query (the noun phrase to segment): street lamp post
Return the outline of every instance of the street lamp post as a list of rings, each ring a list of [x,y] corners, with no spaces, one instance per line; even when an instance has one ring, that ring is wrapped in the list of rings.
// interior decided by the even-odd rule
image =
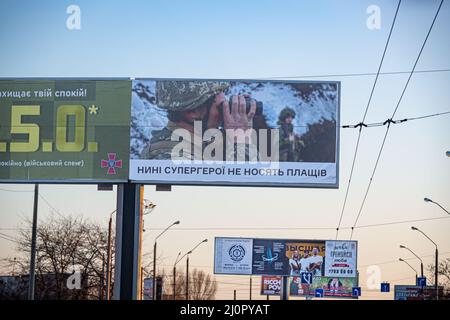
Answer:
[[[438,206],[444,211],[448,214],[450,215],[450,212],[441,205],[438,203],[434,201],[429,198],[425,197],[424,200],[425,202],[429,202],[434,204]]]
[[[179,258],[181,254],[181,252],[179,252],[175,261],[173,268],[173,300],[176,300],[176,269],[176,265],[181,259],[179,261],[178,257]]]
[[[421,275],[422,279],[424,277],[423,270],[423,262],[421,258],[410,249],[407,247],[403,245],[400,245],[400,248],[405,249],[411,252],[416,258],[420,260],[421,266]]]
[[[435,245],[435,284],[436,296],[436,300],[438,300],[438,260],[438,249],[437,244],[422,231],[419,229],[413,226],[410,228],[415,231],[417,231],[421,233],[429,240]]]
[[[418,277],[416,269],[411,266],[407,261],[401,258],[399,258],[399,261],[406,263],[415,273],[416,277],[416,284],[417,282],[417,277]]]
[[[175,225],[177,225],[181,222],[180,221],[176,221],[170,225],[166,228],[156,237],[154,242],[153,259],[153,291],[153,300],[156,300],[156,261],[157,243],[157,239],[163,235],[168,229]]]
[[[189,300],[189,255],[199,246],[203,243],[207,242],[209,240],[205,239],[199,243],[192,249],[186,253],[187,257],[186,268],[186,300]]]

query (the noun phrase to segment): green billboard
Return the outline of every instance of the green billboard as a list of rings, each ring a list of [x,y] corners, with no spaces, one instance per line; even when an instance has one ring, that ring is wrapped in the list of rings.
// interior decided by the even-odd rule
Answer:
[[[131,81],[124,79],[105,80],[77,79],[7,80],[0,80],[0,182],[72,182],[76,183],[115,182],[127,181],[129,166]]]

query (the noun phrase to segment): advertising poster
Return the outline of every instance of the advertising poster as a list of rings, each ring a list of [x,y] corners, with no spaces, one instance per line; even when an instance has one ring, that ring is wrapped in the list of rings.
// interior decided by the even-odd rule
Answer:
[[[339,114],[340,82],[310,81],[209,80],[169,79],[135,79],[132,84],[130,163],[130,180],[156,184],[170,184],[231,185],[242,184],[260,186],[286,186],[338,188]]]
[[[153,300],[153,278],[145,278],[144,281],[143,296],[143,300]]]
[[[285,244],[283,240],[265,239],[253,239],[253,274],[280,275],[286,275],[287,271],[288,261],[285,255]]]
[[[320,288],[324,290],[324,297],[337,298],[352,298],[352,288],[357,286],[357,278],[348,278],[326,277],[313,277],[313,281],[311,285],[301,284],[301,280],[300,277],[291,277],[290,286],[290,296],[303,296],[307,295],[314,296],[315,294],[315,290]]]
[[[286,257],[288,260],[288,274],[291,276],[299,276],[301,272],[309,272],[313,273],[313,276],[322,276],[324,273],[324,261],[326,245],[325,247],[325,241],[310,241],[304,240],[290,241],[286,240]]]
[[[214,273],[219,274],[223,274],[252,275],[252,259],[253,239],[237,238],[215,238],[215,250]]]
[[[357,241],[326,241],[325,264],[325,276],[336,277],[355,277],[357,269],[356,263],[357,259]]]
[[[130,118],[131,82],[127,80],[56,80],[52,79],[28,80],[0,80],[0,182],[62,182],[66,183],[121,182],[127,181],[129,172]]]
[[[279,296],[281,291],[282,281],[282,277],[280,276],[262,276],[261,279],[261,295],[275,295]]]
[[[436,290],[434,286],[429,286],[423,287],[412,285],[394,285],[394,300],[434,300],[436,296]],[[442,297],[444,291],[442,287],[438,287],[439,295]]]

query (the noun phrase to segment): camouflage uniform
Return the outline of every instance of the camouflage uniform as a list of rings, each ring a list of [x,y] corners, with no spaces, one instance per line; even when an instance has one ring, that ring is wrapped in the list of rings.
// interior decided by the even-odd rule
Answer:
[[[169,81],[156,81],[156,100],[157,106],[170,112],[180,112],[193,110],[201,106],[211,98],[229,87],[229,83],[217,81],[198,81],[173,80]],[[171,159],[171,154],[173,147],[180,143],[180,140],[172,141],[172,137],[174,130],[181,128],[175,123],[169,120],[167,126],[161,130],[156,130],[152,131],[152,138],[147,146],[143,151],[141,155],[141,159],[162,159],[167,160]],[[192,153],[186,157],[192,161],[194,158],[194,150],[203,150],[205,144],[198,145],[197,141],[202,141],[202,137],[194,140],[194,134],[191,132],[191,140],[193,148],[191,147]]]
[[[293,139],[294,135],[293,130],[293,125],[285,122],[286,118],[290,116],[295,119],[296,114],[294,110],[286,106],[280,113],[278,123],[280,125],[279,150],[279,160],[285,162],[291,162],[295,161],[294,148],[294,143]]]

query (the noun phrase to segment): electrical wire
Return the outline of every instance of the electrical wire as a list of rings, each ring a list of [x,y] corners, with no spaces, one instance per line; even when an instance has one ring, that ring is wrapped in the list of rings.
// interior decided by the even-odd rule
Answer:
[[[389,131],[391,123],[398,109],[410,82],[412,76],[425,46],[442,6],[444,0],[441,1],[430,26],[426,36],[423,42],[412,69],[407,80],[400,96],[391,117],[387,123],[386,131],[380,148],[377,157],[368,185],[359,210],[351,231],[350,240],[353,236],[354,227],[356,227],[362,212],[376,172],[382,152],[384,148],[385,144]]]
[[[393,30],[399,10],[401,2],[401,0],[399,0],[397,6],[388,36],[379,65],[376,75],[366,107],[364,113],[361,123],[364,123],[372,100],[375,89],[379,76],[383,63]],[[347,186],[344,200],[340,215],[339,221],[336,230],[336,240],[338,239],[339,231],[342,221],[344,214],[349,192],[354,170],[354,168],[356,161],[359,148],[360,140],[363,126],[361,125],[359,128],[357,142],[355,148],[350,174]]]

